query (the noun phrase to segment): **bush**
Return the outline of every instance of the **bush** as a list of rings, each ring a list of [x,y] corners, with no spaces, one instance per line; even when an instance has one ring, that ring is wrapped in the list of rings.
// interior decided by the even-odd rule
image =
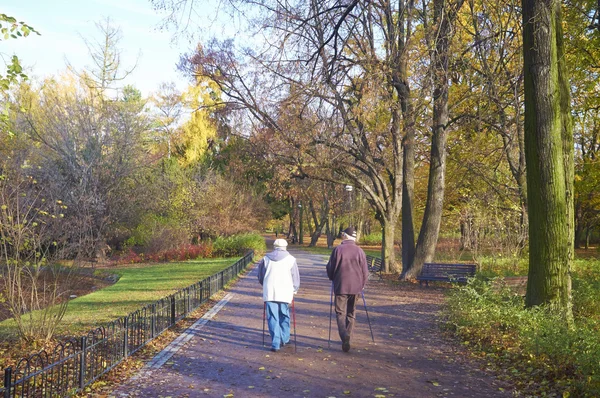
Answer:
[[[247,234],[236,235],[224,238],[225,237],[218,237],[213,244],[213,255],[219,257],[231,257],[243,255],[249,250],[254,250],[258,256],[266,251],[266,246],[264,238],[258,234],[249,233]]]
[[[264,239],[261,235],[255,234],[244,234],[223,238],[218,238],[213,242],[201,242],[198,244],[186,244],[173,248],[151,253],[138,253],[129,247],[122,255],[113,258],[113,262],[117,265],[122,264],[128,264],[148,262],[159,262],[184,261],[199,258],[226,257],[235,257],[243,255],[249,250],[254,250],[257,255],[261,255],[266,251],[266,247]]]
[[[468,344],[476,346],[476,351],[485,353],[486,360],[495,362],[507,370],[510,380],[527,393],[536,396],[555,393],[559,396],[600,396],[600,342],[597,337],[600,324],[597,318],[587,318],[577,317],[574,328],[569,328],[559,317],[543,308],[525,309],[523,298],[517,295],[511,290],[493,281],[475,279],[465,286],[452,291],[448,300],[446,310],[447,321],[446,326]],[[582,299],[574,302],[583,304],[589,301]],[[583,314],[582,310],[575,308],[575,314]],[[586,293],[584,297],[592,297]]]
[[[362,235],[360,238],[360,244],[370,246],[378,246],[382,244],[382,233],[373,233],[366,235]]]
[[[146,253],[154,253],[176,249],[186,244],[189,240],[189,233],[175,220],[148,213],[144,216],[139,224],[133,231],[131,236],[125,242],[125,247],[143,247]]]
[[[125,252],[118,256],[112,259],[115,265],[128,264],[140,263],[144,261],[144,256],[137,253],[130,248],[128,248]]]
[[[141,253],[139,254],[131,249],[129,249],[123,254],[113,260],[115,264],[129,264],[147,262],[158,262],[185,261],[200,258],[209,258],[213,257],[213,247],[211,242],[205,242],[195,245],[190,244],[182,245],[176,248],[170,249],[148,254]]]

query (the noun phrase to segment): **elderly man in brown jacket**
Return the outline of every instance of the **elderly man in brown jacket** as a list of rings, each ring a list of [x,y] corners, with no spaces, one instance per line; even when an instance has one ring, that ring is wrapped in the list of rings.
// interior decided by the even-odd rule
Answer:
[[[335,306],[336,316],[339,334],[342,342],[342,348],[344,352],[350,351],[350,342],[355,321],[355,310],[358,297],[364,288],[368,279],[368,267],[365,253],[361,248],[356,245],[356,232],[354,228],[350,227],[342,232],[342,243],[333,250],[326,267],[328,276],[333,284],[333,290],[335,294]]]

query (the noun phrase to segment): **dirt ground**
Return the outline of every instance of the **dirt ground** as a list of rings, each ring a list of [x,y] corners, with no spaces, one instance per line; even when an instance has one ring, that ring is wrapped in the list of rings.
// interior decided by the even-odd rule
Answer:
[[[200,328],[194,328],[190,340],[157,369],[146,369],[112,391],[108,396],[123,397],[376,397],[511,397],[511,387],[491,374],[483,363],[473,362],[460,346],[442,337],[438,323],[440,306],[444,299],[444,289],[404,283],[393,285],[384,281],[372,280],[364,292],[374,340],[371,335],[364,304],[357,307],[357,325],[349,354],[342,351],[334,320],[331,325],[331,338],[329,342],[330,285],[325,272],[326,256],[290,250],[297,257],[301,276],[301,287],[294,304],[296,334],[291,343],[276,353],[271,352],[268,331],[263,335],[263,306],[260,286],[256,279],[256,268],[247,274],[230,289],[229,300],[213,319]]]
[[[103,288],[108,286],[113,283],[105,279],[95,277],[87,275],[78,275],[74,276],[68,276],[68,285],[69,290],[68,294],[62,296],[59,302],[73,298],[70,296],[82,296]],[[10,310],[5,302],[0,301],[0,322],[11,317]],[[31,290],[31,284],[24,280],[24,288],[27,292]],[[5,281],[4,278],[0,278],[0,292],[4,292],[4,285]],[[61,275],[66,278],[66,274]]]

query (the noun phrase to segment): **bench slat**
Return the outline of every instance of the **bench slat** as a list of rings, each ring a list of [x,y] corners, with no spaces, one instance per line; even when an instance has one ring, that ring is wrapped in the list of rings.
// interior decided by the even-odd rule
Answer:
[[[475,274],[477,266],[476,264],[444,263],[425,263],[417,279],[421,285],[424,280],[428,287],[428,281],[440,281],[453,282],[466,283],[469,277],[473,277]]]

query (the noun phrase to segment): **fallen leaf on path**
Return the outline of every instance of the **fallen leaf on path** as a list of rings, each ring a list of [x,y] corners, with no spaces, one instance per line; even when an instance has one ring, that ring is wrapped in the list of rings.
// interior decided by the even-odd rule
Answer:
[[[262,366],[257,369],[259,370],[265,370],[265,368],[266,367]]]
[[[350,395],[352,393],[348,390],[345,390],[343,393],[346,395]]]

